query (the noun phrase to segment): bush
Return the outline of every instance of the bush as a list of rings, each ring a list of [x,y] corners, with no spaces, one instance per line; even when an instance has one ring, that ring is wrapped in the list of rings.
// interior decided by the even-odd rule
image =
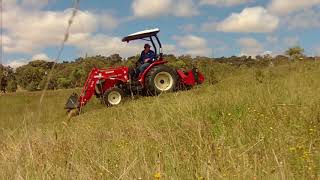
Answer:
[[[87,73],[82,69],[81,68],[78,68],[74,69],[71,73],[70,78],[70,82],[73,86],[74,87],[78,87],[82,85],[83,83],[84,85],[85,78]]]
[[[27,85],[26,89],[29,91],[37,91],[38,89],[38,83],[37,82],[33,82],[33,81]]]
[[[56,89],[58,88],[57,79],[54,77],[52,77],[48,84],[48,85],[47,89],[52,90]],[[46,77],[45,79],[42,80],[39,85],[40,87],[40,89],[44,89],[46,85],[47,81]]]
[[[187,66],[185,62],[181,60],[176,60],[178,61],[170,62],[169,65],[175,68],[179,68],[177,69],[181,68],[185,68]]]
[[[8,83],[7,87],[7,91],[10,92],[16,92],[17,88],[17,82],[14,80],[10,80]]]
[[[58,78],[58,87],[61,88],[69,88],[71,85],[71,80],[66,78]]]

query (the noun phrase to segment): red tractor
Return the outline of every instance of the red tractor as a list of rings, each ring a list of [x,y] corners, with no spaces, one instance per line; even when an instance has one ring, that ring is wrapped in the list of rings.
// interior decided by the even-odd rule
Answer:
[[[102,100],[102,102],[108,106],[114,106],[120,104],[125,96],[131,96],[139,94],[142,95],[156,95],[163,93],[170,92],[184,88],[190,88],[197,84],[202,84],[204,81],[204,76],[195,68],[186,72],[166,66],[167,61],[164,60],[161,43],[157,35],[161,31],[158,29],[153,29],[135,33],[127,36],[122,39],[123,42],[128,42],[139,39],[150,41],[152,44],[156,55],[157,53],[157,49],[155,44],[155,40],[158,43],[159,53],[156,60],[143,72],[139,76],[137,80],[132,80],[130,70],[128,67],[107,68],[108,69],[93,68],[88,76],[88,77],[80,95],[75,94],[71,95],[67,102],[65,107],[69,112],[74,109],[77,110],[81,110],[91,98],[94,95]]]

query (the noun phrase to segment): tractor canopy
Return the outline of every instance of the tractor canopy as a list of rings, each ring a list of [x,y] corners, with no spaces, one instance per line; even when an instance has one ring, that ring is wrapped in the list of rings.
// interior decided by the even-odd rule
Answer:
[[[137,32],[129,35],[123,38],[122,41],[123,42],[129,42],[135,40],[142,39],[140,40],[150,41],[152,44],[156,54],[157,54],[157,48],[154,42],[155,42],[154,39],[155,38],[157,43],[158,43],[159,50],[160,54],[160,58],[162,58],[162,45],[157,35],[160,31],[159,27],[154,29],[146,30]]]
[[[160,31],[160,29],[156,28],[157,29],[153,29],[141,31],[131,34],[127,36],[122,39],[123,42],[128,42],[139,39],[149,38],[153,36],[157,36],[157,35]]]

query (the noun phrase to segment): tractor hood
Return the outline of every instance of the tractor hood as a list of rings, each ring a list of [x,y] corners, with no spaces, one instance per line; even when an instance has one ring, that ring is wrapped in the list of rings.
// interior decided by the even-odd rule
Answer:
[[[139,39],[141,39],[149,37],[156,36],[160,31],[159,27],[154,29],[146,30],[134,33],[127,36],[122,39],[122,42],[127,42]]]

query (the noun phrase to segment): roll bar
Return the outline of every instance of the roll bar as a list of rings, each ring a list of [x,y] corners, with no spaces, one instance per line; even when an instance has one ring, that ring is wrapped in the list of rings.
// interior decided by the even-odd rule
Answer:
[[[155,51],[155,54],[157,54],[157,49],[155,44],[155,40],[154,42],[153,37],[155,38],[159,46],[159,54],[161,59],[163,55],[162,50],[162,45],[160,41],[160,40],[157,35],[160,31],[161,30],[157,28],[155,29],[147,30],[134,33],[123,38],[122,41],[122,42],[126,42],[129,43],[131,41],[140,39],[148,41],[151,41],[153,47]],[[145,39],[145,38],[149,38],[150,39]]]

